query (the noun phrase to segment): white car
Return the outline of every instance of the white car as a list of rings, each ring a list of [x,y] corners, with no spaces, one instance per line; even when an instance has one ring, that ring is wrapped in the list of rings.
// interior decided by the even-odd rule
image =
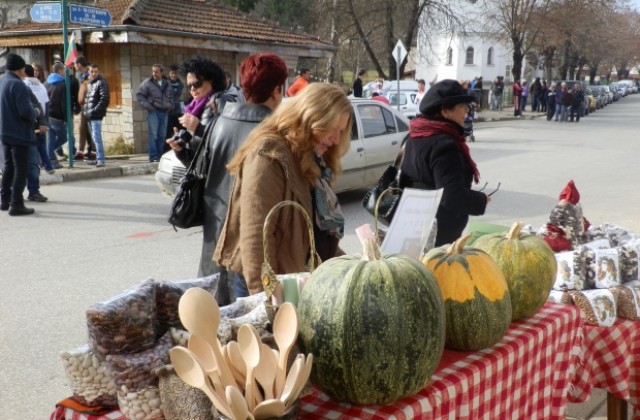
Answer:
[[[393,163],[409,128],[409,119],[392,107],[378,101],[368,99],[350,98],[353,108],[355,118],[352,127],[352,137],[350,151],[342,158],[343,172],[336,180],[333,186],[336,192],[370,187],[376,183],[388,165]],[[160,160],[155,178],[163,193],[172,196],[175,192],[186,170],[173,151],[167,151]]]

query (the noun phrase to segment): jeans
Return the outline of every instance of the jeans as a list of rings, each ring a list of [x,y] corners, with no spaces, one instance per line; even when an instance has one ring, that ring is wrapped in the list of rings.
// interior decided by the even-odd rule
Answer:
[[[96,148],[96,161],[104,163],[105,160],[104,149],[102,138],[101,128],[102,124],[102,119],[98,120],[88,120],[88,128]]]
[[[538,99],[539,101],[539,97],[535,95],[533,96],[532,97],[532,102],[531,106],[532,108],[532,112],[534,112],[538,111],[539,104]]]
[[[245,278],[241,274],[229,272],[229,277],[231,284],[231,288],[232,300],[236,300],[237,298],[249,296],[249,293]]]
[[[570,107],[571,106],[565,105],[561,105],[561,121],[565,121],[565,123],[568,119],[568,115]]]
[[[166,138],[165,136],[167,131],[168,117],[168,113],[160,110],[149,111],[147,120],[148,122],[148,151],[150,160],[159,160],[163,152]]]
[[[0,192],[0,198],[3,203],[9,202],[12,207],[23,206],[24,201],[23,194],[27,181],[27,176],[29,161],[29,155],[30,147],[25,145],[11,145],[3,144],[3,149],[5,162]]]
[[[47,148],[48,153],[49,161],[57,161],[55,151],[66,143],[67,143],[67,126],[64,121],[49,117],[49,124]],[[73,151],[68,152],[73,154]]]
[[[523,113],[524,112],[527,104],[527,100],[528,96],[521,96],[520,105],[520,109]]]
[[[29,195],[39,193],[40,186],[39,179],[40,174],[39,159],[38,150],[36,146],[29,146],[28,161],[27,184],[27,188],[29,192]]]
[[[556,103],[555,112],[555,121],[557,121],[562,118],[561,117],[562,109],[563,105]]]
[[[502,109],[502,96],[501,94],[499,95],[494,95],[492,96],[492,100],[491,109],[494,110],[498,110],[498,111]]]
[[[42,134],[36,134],[37,145],[38,157],[38,163],[42,163],[42,167],[43,166],[47,172],[48,171],[52,170],[52,166],[48,155],[47,146],[47,137],[44,133]]]

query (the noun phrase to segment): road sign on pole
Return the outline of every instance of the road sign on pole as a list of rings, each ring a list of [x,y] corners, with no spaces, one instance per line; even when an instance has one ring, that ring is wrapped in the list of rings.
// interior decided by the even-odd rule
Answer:
[[[72,23],[83,24],[95,26],[109,26],[111,21],[111,16],[108,10],[94,7],[76,4],[69,4],[69,21]]]
[[[400,81],[401,77],[400,72],[400,68],[401,64],[404,60],[407,54],[407,51],[400,38],[394,48],[394,52],[393,56],[396,62],[396,69],[397,89],[396,102],[397,106],[397,110],[400,111]]]
[[[30,10],[30,16],[33,21],[39,23],[60,23],[62,15],[61,10],[61,6],[60,2],[40,2],[33,5]]]

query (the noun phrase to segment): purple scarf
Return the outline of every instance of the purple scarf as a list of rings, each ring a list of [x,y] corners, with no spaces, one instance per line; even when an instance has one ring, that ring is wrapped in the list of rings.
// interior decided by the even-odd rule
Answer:
[[[211,96],[211,95],[197,99],[192,100],[185,108],[185,113],[200,118]]]

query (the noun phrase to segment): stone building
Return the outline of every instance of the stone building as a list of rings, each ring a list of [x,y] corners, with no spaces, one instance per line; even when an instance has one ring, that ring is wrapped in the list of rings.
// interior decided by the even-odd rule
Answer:
[[[147,128],[145,111],[135,100],[135,95],[141,82],[151,74],[151,64],[158,63],[165,65],[177,64],[194,55],[207,56],[231,73],[237,84],[239,64],[248,55],[258,52],[273,52],[281,56],[289,67],[292,81],[300,58],[326,58],[332,54],[334,46],[309,35],[284,29],[273,23],[221,6],[214,0],[75,0],[74,4],[82,4],[108,10],[111,17],[110,26],[101,27],[69,24],[69,32],[74,31],[78,38],[82,54],[98,66],[109,84],[111,96],[108,113],[103,123],[103,135],[107,145],[119,138],[133,147],[134,153],[147,153]],[[4,0],[0,6],[0,56],[10,51],[23,55],[28,62],[37,62],[50,69],[55,59],[63,56],[62,24],[46,24],[33,22],[29,14],[33,1]]]

